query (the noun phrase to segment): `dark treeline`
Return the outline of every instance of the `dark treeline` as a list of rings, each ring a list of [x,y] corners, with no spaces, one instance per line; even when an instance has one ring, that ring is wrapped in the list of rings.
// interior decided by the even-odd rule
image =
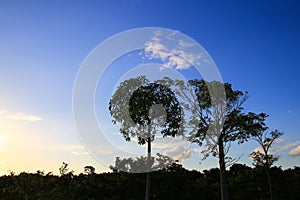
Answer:
[[[137,174],[121,172],[103,173],[98,174],[90,170],[85,170],[85,172],[75,176],[72,171],[59,176],[50,173],[46,174],[40,171],[33,173],[21,173],[17,175],[13,173],[0,177],[0,199],[29,199],[56,199],[98,199],[114,200],[135,199],[139,200],[144,199],[146,180],[145,178],[146,174]],[[151,199],[160,199],[164,200],[168,199],[205,199],[209,200],[214,199],[220,199],[220,177],[219,169],[215,168],[201,172],[197,171],[190,171],[185,169],[179,164],[174,163],[166,169],[160,170],[152,173]],[[227,172],[228,180],[229,199],[234,199],[239,200],[243,199],[252,200],[269,199],[267,179],[263,168],[257,167],[253,168],[240,164],[234,164]],[[300,199],[300,168],[296,167],[292,169],[283,170],[279,167],[271,167],[270,172],[272,179],[273,194],[274,199],[282,200],[295,199]]]

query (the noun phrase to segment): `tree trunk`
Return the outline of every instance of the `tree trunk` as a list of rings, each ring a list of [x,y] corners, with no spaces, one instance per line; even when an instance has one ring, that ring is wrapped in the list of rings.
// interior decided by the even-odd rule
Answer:
[[[221,136],[220,136],[218,140],[219,152],[219,161],[220,173],[220,177],[221,195],[221,199],[224,200],[228,200],[227,182],[226,174],[225,159],[224,151],[223,140]]]
[[[148,140],[148,148],[147,152],[148,150],[147,166],[147,176],[146,189],[146,193],[145,200],[150,200],[150,182],[151,184],[150,180],[151,170],[150,172],[151,168],[150,169],[151,165],[150,167],[151,153],[151,138],[149,135]]]
[[[273,196],[272,189],[271,179],[269,171],[269,169],[267,166],[265,169],[266,171],[268,183],[270,198],[270,200],[273,200]]]

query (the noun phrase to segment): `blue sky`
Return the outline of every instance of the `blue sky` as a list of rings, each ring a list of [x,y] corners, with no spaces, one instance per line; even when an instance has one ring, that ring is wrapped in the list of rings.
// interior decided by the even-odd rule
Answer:
[[[271,129],[279,129],[285,132],[284,139],[277,144],[281,158],[277,164],[287,168],[300,164],[300,156],[292,156],[288,153],[299,146],[300,136],[300,96],[299,92],[300,62],[300,3],[296,1],[150,1],[137,0],[90,1],[0,1],[0,8],[0,135],[0,175],[10,170],[17,172],[43,170],[57,172],[62,162],[67,162],[77,173],[82,172],[85,165],[94,165],[98,171],[107,171],[107,167],[100,164],[84,150],[75,130],[72,111],[72,99],[73,85],[80,66],[88,54],[101,42],[113,35],[130,29],[144,27],[162,27],[179,31],[194,39],[206,49],[218,67],[224,81],[232,83],[234,88],[249,91],[250,97],[244,106],[248,111],[265,112],[270,115],[267,121]],[[232,155],[237,155],[241,152],[245,154],[241,161],[250,165],[248,155],[257,146],[253,141],[241,146],[232,146]],[[217,166],[217,159],[209,160],[200,165],[198,155],[192,155],[187,167],[200,169]],[[104,149],[103,154],[109,157],[110,149]]]

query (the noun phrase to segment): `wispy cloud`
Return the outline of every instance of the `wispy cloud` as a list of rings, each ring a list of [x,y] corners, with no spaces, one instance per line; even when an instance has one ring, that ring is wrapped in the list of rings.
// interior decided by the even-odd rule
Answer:
[[[192,154],[192,150],[191,149],[187,149],[180,145],[176,146],[168,150],[166,150],[162,153],[165,155],[167,155],[175,160],[177,160],[181,162],[184,160],[188,159],[191,155]]]
[[[168,137],[170,138],[157,137],[152,143],[152,148],[162,149],[169,148],[179,143],[180,142],[182,142],[178,139],[176,138],[172,138]]]
[[[175,160],[177,160],[181,162],[188,159],[192,154],[193,152],[198,153],[199,153],[202,151],[198,148],[190,148],[190,143],[187,141],[181,138],[168,138],[158,137],[153,141],[152,146],[152,148],[158,149],[162,150],[162,154],[170,157]]]
[[[298,146],[297,147],[290,150],[289,155],[294,156],[300,156],[300,145]]]
[[[274,149],[271,153],[275,154],[280,152],[286,150],[290,149],[300,144],[300,141],[295,141],[297,142],[289,143],[285,144],[285,145]]]
[[[70,154],[77,155],[87,155],[90,154],[86,151],[71,151]]]
[[[106,150],[98,150],[90,153],[84,149],[84,147],[80,145],[76,146],[67,146],[66,149],[70,150],[70,154],[77,155],[108,155],[113,153],[112,151]]]
[[[299,145],[300,145],[300,141],[292,142],[293,143],[288,143],[282,146],[277,146],[285,140],[285,138],[280,138],[274,142],[274,145],[276,148],[271,149],[270,153],[272,154],[276,154],[282,151],[288,150],[298,145]],[[261,153],[264,153],[262,148],[260,147],[258,147],[253,150],[254,151],[258,152],[257,151]],[[293,150],[297,149],[295,148],[293,149],[289,152],[289,156],[290,155],[295,154],[295,150],[294,152]],[[299,149],[299,155],[300,153],[300,147]],[[296,147],[298,148],[300,146]],[[292,154],[291,153],[292,151]]]
[[[253,150],[255,152],[264,153],[262,148],[260,147],[258,147]]]
[[[196,154],[202,153],[203,149],[197,148],[192,148],[190,142],[187,141],[181,138],[176,138],[165,137],[167,138],[161,137],[156,137],[154,141],[151,144],[151,145],[153,149],[157,149],[161,151],[163,155],[166,155],[170,157],[175,160],[177,160],[181,162],[188,159],[192,154],[193,153],[198,153]],[[136,140],[137,142],[137,139],[133,139]]]
[[[163,40],[159,37],[163,36],[169,40],[173,40],[174,42],[174,38],[169,38],[166,36],[160,34],[162,33],[158,33],[146,43],[145,44],[145,57],[151,60],[152,59],[158,59],[162,61],[163,63],[163,68],[173,68],[173,67],[179,70],[186,69],[190,68],[193,65],[190,63],[200,64],[200,60],[203,56],[199,53],[195,54],[196,53],[190,53],[186,50],[194,45],[193,43],[189,43],[182,40],[179,40],[176,46],[176,48],[168,48],[166,45],[167,42],[163,42]]]
[[[2,110],[1,112],[0,110],[0,114],[3,118],[4,117],[8,119],[21,121],[25,121],[32,122],[40,121],[43,119],[40,117],[35,115],[23,113],[21,112],[17,112],[15,113],[9,112]]]
[[[181,40],[179,40],[179,46],[187,48],[187,47],[191,47],[196,45],[193,43],[189,43],[185,41]]]
[[[84,148],[82,145],[77,145],[79,146],[67,146],[66,149],[68,149],[70,152],[70,154],[77,155],[87,155],[89,154]]]
[[[154,141],[152,143],[152,148],[163,150],[166,149],[170,149],[179,146],[190,146],[191,144],[191,143],[184,139],[180,137],[173,137],[175,138],[167,137],[156,137]]]

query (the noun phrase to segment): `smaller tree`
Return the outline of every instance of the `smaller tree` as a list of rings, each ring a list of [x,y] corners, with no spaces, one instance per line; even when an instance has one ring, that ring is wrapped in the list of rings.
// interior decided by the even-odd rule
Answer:
[[[84,168],[84,172],[88,174],[89,175],[95,174],[95,168],[91,166],[85,166]]]
[[[68,165],[68,164],[64,162],[63,161],[63,165],[59,168],[59,171],[61,176],[67,174],[67,172],[69,169],[68,167],[67,169]]]
[[[260,167],[258,166],[264,167],[267,177],[269,189],[270,199],[273,200],[272,186],[271,181],[269,170],[274,163],[278,160],[278,156],[274,155],[271,154],[270,150],[275,141],[283,135],[283,133],[277,130],[273,130],[275,131],[267,132],[268,131],[261,132],[255,135],[253,135],[253,139],[258,142],[259,146],[260,144],[260,149],[254,151],[249,155],[253,158],[255,166]]]
[[[148,167],[147,163],[150,162],[150,170],[153,171],[157,171],[161,169],[164,169],[176,162],[176,161],[169,157],[168,156],[157,153],[155,157],[151,156],[150,160],[145,156],[138,157],[134,158],[132,157],[128,158],[120,159],[120,157],[116,157],[115,164],[115,166],[110,166],[110,169],[114,172],[118,172],[122,171],[125,172],[140,173],[144,172],[146,167]]]
[[[64,162],[63,161],[63,165],[59,168],[59,171],[61,176],[66,175],[71,175],[72,176],[74,172],[73,170],[69,171],[68,164]]]

